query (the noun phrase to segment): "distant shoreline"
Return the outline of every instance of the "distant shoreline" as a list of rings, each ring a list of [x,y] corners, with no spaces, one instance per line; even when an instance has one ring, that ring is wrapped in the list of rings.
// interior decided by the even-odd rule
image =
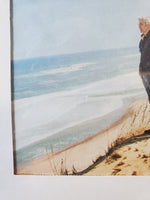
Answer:
[[[14,62],[28,60],[38,59],[47,58],[54,58],[60,56],[67,56],[74,55],[83,54],[92,53],[104,51],[112,51],[117,50],[115,51],[122,49],[126,50],[126,49],[128,50],[133,49],[137,51],[138,52],[139,52],[138,50],[138,46],[134,46],[130,47],[124,47],[120,48],[102,49],[95,50],[91,51],[93,50],[87,51],[75,52],[71,53],[57,54],[49,55],[43,56],[45,55],[41,56],[33,57],[22,58],[14,59],[13,58],[12,63]]]

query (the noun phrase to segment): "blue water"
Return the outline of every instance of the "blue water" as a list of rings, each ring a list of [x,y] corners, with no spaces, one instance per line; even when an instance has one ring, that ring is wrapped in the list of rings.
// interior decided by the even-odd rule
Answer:
[[[130,48],[107,50],[103,50],[91,52],[86,52],[73,54],[34,58],[23,60],[16,60],[12,62],[12,79],[13,85],[12,96],[14,101],[15,127],[16,155],[16,164],[18,164],[30,160],[53,150],[54,151],[58,150],[83,139],[101,130],[119,118],[122,114],[122,110],[119,110],[125,98],[132,102],[143,89],[138,80],[138,75],[139,53],[137,47]],[[117,108],[117,112],[113,111]]]
[[[99,80],[108,79],[121,73],[131,72],[138,69],[138,58],[133,58],[123,57],[132,54],[138,54],[138,48],[129,48],[125,49],[118,49],[89,52],[79,53],[66,55],[62,55],[47,57],[35,58],[24,60],[19,60],[13,61],[12,65],[14,76],[14,94],[13,92],[14,99],[18,99],[31,97],[63,90],[69,90],[89,83],[94,82]],[[80,63],[87,63],[86,67],[81,68],[76,71],[70,71],[68,74],[67,71],[73,65],[74,69]],[[55,73],[49,74],[50,70],[59,70]],[[65,68],[66,72],[61,72],[61,68]]]

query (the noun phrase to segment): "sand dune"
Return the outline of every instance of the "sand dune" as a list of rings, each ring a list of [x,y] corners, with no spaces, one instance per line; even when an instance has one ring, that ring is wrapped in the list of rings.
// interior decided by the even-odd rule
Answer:
[[[129,106],[124,113],[121,118],[111,125],[96,134],[91,136],[80,142],[73,144],[68,147],[56,152],[47,155],[37,159],[32,162],[21,165],[16,167],[15,172],[17,174],[26,174],[47,175],[51,175],[74,174],[79,173],[87,169],[91,166],[101,157],[105,156],[114,145],[119,141],[123,141],[133,136],[138,135],[144,132],[145,130],[150,129],[150,107],[148,99],[141,99],[136,101],[129,105]]]
[[[92,167],[88,172],[84,173],[85,176],[111,176],[122,175],[120,176],[129,175],[138,175],[136,176],[150,175],[150,130],[148,135],[142,135],[138,137],[134,137],[131,139],[126,141],[122,144],[115,147],[111,153],[102,160],[103,159],[101,159],[100,163]]]

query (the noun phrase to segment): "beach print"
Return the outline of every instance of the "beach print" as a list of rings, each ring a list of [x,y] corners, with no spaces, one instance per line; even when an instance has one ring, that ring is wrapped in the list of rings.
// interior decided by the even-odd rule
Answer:
[[[149,104],[147,100],[147,95],[144,89],[138,70],[140,59],[140,54],[138,44],[140,38],[140,34],[138,28],[138,16],[140,13],[138,9],[137,3],[128,1],[123,5],[116,0],[109,3],[95,0],[91,2],[89,1],[53,1],[46,0],[42,1],[23,1],[13,0],[12,9],[12,26],[13,54],[11,63],[12,75],[12,108],[14,155],[14,174],[41,175],[139,175],[150,174],[150,168],[148,171],[148,164],[150,156],[149,150],[147,150],[150,145],[149,136],[141,136],[145,130],[150,129],[149,120]],[[134,164],[139,162],[140,166],[144,165],[146,169],[141,172]],[[129,16],[129,12],[134,8],[133,16]],[[121,9],[116,13],[114,13],[117,8]],[[146,147],[141,147],[145,141]],[[128,153],[133,156],[128,158]]]

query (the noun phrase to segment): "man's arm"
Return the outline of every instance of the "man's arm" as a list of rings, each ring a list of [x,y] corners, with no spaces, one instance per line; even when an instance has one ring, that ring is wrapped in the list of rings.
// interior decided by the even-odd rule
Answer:
[[[140,67],[144,68],[142,69],[147,69],[148,70],[149,69],[150,71],[150,39],[149,39],[144,46],[141,53]]]

